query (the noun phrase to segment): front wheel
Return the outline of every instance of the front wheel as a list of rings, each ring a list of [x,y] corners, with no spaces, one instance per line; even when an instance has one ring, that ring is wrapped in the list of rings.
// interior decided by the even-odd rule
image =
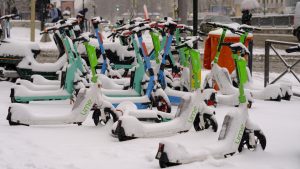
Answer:
[[[156,100],[157,102],[157,109],[160,111],[169,113],[171,112],[171,108],[167,102],[163,97],[159,96],[158,97]]]
[[[253,151],[256,149],[259,144],[263,150],[266,148],[266,138],[262,131],[260,130],[256,130],[252,131],[246,128],[244,131],[241,142],[240,143],[238,150],[240,152],[242,151],[244,147],[245,147],[250,150]]]
[[[296,36],[299,42],[300,42],[300,29],[297,29]]]
[[[195,131],[199,131],[210,128],[211,126],[211,128],[215,133],[218,129],[218,125],[217,121],[214,117],[214,116],[209,114],[205,114],[202,116],[198,113],[196,116],[196,117],[193,123]],[[204,124],[201,123],[205,122],[204,123]],[[202,118],[204,119],[201,119]]]
[[[100,117],[101,113],[100,109],[96,109],[93,113],[92,117],[95,125],[97,126],[98,125],[100,121]]]

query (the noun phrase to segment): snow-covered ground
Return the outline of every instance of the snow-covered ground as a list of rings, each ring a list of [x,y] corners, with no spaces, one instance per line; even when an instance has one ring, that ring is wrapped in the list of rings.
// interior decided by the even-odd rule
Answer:
[[[209,131],[195,132],[193,128],[189,132],[172,136],[161,138],[157,138],[137,139],[124,142],[120,142],[109,134],[113,123],[109,123],[105,126],[94,126],[90,116],[82,126],[72,125],[40,126],[9,126],[6,120],[7,110],[10,103],[9,94],[12,83],[8,82],[0,82],[0,134],[0,169],[7,169],[85,169],[114,168],[130,169],[151,168],[159,168],[158,161],[154,159],[158,147],[158,143],[163,140],[179,143],[194,151],[216,140],[220,129],[216,134]],[[300,113],[299,109],[300,98],[292,97],[292,101],[273,102],[256,100],[252,108],[249,112],[250,116],[263,130],[267,138],[267,147],[265,151],[257,150],[253,152],[246,150],[241,153],[229,158],[218,160],[212,159],[202,162],[196,162],[191,164],[174,167],[175,168],[201,168],[212,169],[216,168],[233,169],[251,169],[255,168],[264,169],[296,169],[300,168],[300,148],[299,144],[300,134]],[[221,126],[225,114],[235,108],[224,106],[220,106],[216,108],[216,115],[219,125]],[[254,78],[258,84],[262,84],[261,80],[262,78],[260,73],[255,73]],[[60,112],[59,108],[54,107],[50,105],[47,109],[52,109],[54,113]],[[291,79],[289,77],[284,80]]]

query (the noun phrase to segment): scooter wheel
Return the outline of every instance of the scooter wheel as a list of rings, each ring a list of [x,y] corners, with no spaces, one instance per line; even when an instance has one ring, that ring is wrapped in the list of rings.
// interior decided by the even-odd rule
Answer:
[[[10,81],[8,80],[11,78],[7,77],[0,76],[0,81]]]
[[[171,108],[163,97],[159,96],[157,100],[157,109],[160,111],[170,113],[171,112]]]
[[[93,113],[92,117],[95,125],[97,126],[98,125],[100,121],[100,117],[101,113],[100,109],[96,109]]]
[[[277,98],[274,99],[270,98],[270,101],[276,101],[280,102],[282,98],[280,97],[282,96],[278,95]]]
[[[250,109],[252,106],[252,101],[248,101],[247,107]]]
[[[260,130],[256,130],[255,129],[254,134],[258,142],[261,146],[264,151],[266,147],[266,138],[262,131]]]
[[[292,96],[287,93],[286,93],[284,97],[281,98],[284,100],[290,101]]]
[[[266,138],[262,131],[260,130],[254,130],[255,144],[256,145],[251,145],[250,142],[250,131],[249,129],[245,129],[244,133],[243,134],[242,139],[238,148],[238,151],[241,152],[245,146],[246,144],[247,149],[250,149],[248,150],[254,151],[256,148],[258,144],[260,144],[262,149],[264,150],[266,147]]]
[[[159,164],[161,168],[165,168],[174,166],[181,165],[181,163],[175,163],[169,162],[169,160],[167,154],[164,152],[162,152],[161,157],[159,159]]]
[[[199,131],[210,128],[210,126],[215,133],[218,129],[218,124],[216,120],[213,116],[208,114],[204,114],[203,116],[204,120],[203,118],[204,123],[204,128],[201,128],[201,126],[203,126],[199,124],[201,123],[200,115],[199,112],[196,116],[196,117],[193,123],[195,131]]]
[[[122,126],[122,122],[123,121],[119,120],[117,126],[115,130],[115,134],[117,135],[120,142],[123,141],[125,141],[130,140],[136,138],[133,136],[127,136],[125,133],[125,131],[123,127]]]

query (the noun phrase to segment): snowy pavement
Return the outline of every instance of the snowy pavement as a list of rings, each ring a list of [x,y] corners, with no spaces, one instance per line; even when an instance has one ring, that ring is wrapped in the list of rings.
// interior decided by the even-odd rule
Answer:
[[[163,140],[179,143],[185,146],[189,150],[195,151],[205,145],[212,143],[217,139],[220,128],[216,134],[210,131],[195,132],[193,128],[189,132],[172,136],[161,138],[157,138],[137,139],[120,143],[116,138],[113,138],[110,134],[112,123],[110,123],[105,126],[94,126],[90,116],[82,126],[72,125],[38,126],[9,126],[6,120],[7,110],[10,103],[9,95],[12,83],[8,82],[0,82],[0,88],[1,92],[0,101],[0,169],[97,169],[101,168],[144,169],[155,169],[159,168],[158,161],[154,159],[158,147],[158,143]],[[291,101],[274,102],[255,100],[253,108],[249,110],[250,118],[261,127],[267,138],[267,146],[265,152],[259,149],[253,152],[245,150],[241,153],[229,158],[217,160],[211,158],[203,162],[197,162],[190,164],[173,167],[182,169],[187,168],[198,168],[213,169],[217,168],[228,169],[251,169],[255,168],[262,169],[300,169],[300,148],[299,144],[300,136],[300,103],[300,98],[292,97]],[[216,109],[216,116],[220,127],[226,113],[235,108],[224,106],[218,106]],[[258,84],[262,84],[261,80],[262,78],[260,73],[254,73],[254,78]],[[52,109],[54,113],[59,112],[59,109],[50,105],[47,109]],[[292,79],[288,76],[285,80]]]

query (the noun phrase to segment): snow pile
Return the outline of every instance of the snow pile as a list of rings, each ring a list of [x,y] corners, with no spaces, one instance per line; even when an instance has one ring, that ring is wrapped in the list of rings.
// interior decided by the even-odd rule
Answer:
[[[195,132],[193,129],[189,132],[162,138],[154,138],[140,139],[124,142],[118,142],[117,139],[110,136],[112,123],[109,123],[105,126],[94,126],[91,116],[84,122],[82,126],[72,125],[40,126],[33,126],[29,127],[23,126],[9,126],[6,120],[7,110],[10,103],[9,99],[10,87],[12,83],[4,82],[0,82],[0,88],[1,92],[0,101],[0,129],[1,135],[0,140],[1,144],[0,157],[0,168],[19,168],[28,169],[49,168],[72,169],[76,168],[99,169],[99,166],[106,168],[111,168],[134,169],[143,168],[148,169],[159,168],[158,161],[154,159],[158,148],[158,145],[162,140],[183,145],[187,152],[199,151],[200,147],[211,144],[217,140],[219,132],[213,133],[209,131]],[[300,126],[299,124],[300,116],[298,111],[300,99],[293,96],[292,101],[272,102],[257,100],[253,106],[249,111],[250,118],[261,126],[267,138],[267,147],[265,152],[259,149],[253,152],[246,150],[241,153],[229,158],[217,160],[209,158],[202,162],[197,162],[176,167],[184,169],[195,168],[199,168],[214,169],[218,168],[227,169],[254,169],[252,168],[264,169],[283,168],[296,169],[300,168],[299,157],[300,148],[298,145]],[[226,113],[230,112],[233,108],[225,106],[219,106],[216,110],[216,116],[219,124],[221,124]],[[254,73],[253,77],[259,86],[262,86],[262,73]],[[61,107],[49,105],[53,113],[58,113],[62,111]],[[285,78],[294,82],[293,78]]]

